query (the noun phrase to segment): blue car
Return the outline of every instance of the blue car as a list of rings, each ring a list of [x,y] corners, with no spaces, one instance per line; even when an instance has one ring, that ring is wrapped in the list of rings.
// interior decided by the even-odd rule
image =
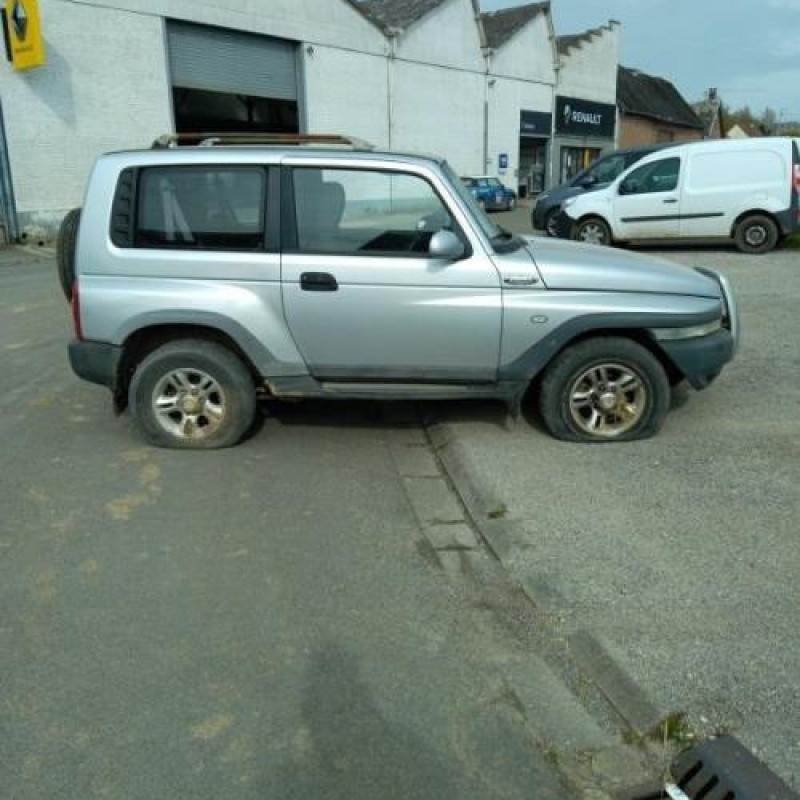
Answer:
[[[516,193],[508,188],[497,177],[481,176],[466,176],[461,178],[462,182],[466,185],[485,211],[512,211],[516,205]]]

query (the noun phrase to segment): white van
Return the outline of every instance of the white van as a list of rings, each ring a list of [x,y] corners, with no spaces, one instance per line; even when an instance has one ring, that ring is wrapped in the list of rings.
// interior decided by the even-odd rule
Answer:
[[[742,252],[758,254],[772,250],[782,238],[800,230],[800,138],[762,138],[745,140],[712,140],[681,145],[650,155],[622,174],[606,188],[567,200],[558,227],[560,236],[590,243],[607,245],[616,242],[674,242],[680,240],[733,241]]]

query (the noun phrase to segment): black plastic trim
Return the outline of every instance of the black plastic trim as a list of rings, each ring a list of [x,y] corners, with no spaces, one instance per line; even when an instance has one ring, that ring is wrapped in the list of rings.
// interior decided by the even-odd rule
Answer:
[[[121,347],[106,343],[89,341],[74,340],[69,343],[68,350],[70,364],[74,373],[83,380],[115,390],[119,363],[123,351]]]
[[[732,360],[735,348],[734,341],[730,331],[724,329],[710,335],[681,341],[660,341],[658,344],[670,360],[694,389],[701,390],[707,387],[718,375],[723,366]]]
[[[720,312],[710,311],[705,313],[680,315],[672,314],[652,314],[624,313],[590,314],[572,319],[556,329],[513,362],[501,367],[499,374],[500,380],[531,380],[572,340],[587,333],[596,332],[600,335],[609,330],[626,330],[644,332],[649,336],[648,330],[655,328],[677,328],[701,325],[718,319]]]
[[[714,212],[712,213],[684,214],[657,216],[635,217],[622,218],[621,221],[625,223],[651,222],[658,221],[663,221],[688,220],[714,218],[719,218],[725,216],[724,212]]]
[[[138,188],[138,168],[127,168],[121,172],[118,179],[112,206],[110,225],[110,237],[113,244],[121,248],[129,248],[133,247]]]

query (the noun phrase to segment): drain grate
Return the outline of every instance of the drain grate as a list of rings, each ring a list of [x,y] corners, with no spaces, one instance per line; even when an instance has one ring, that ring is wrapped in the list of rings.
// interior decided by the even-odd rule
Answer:
[[[800,800],[800,796],[732,736],[721,736],[707,741],[686,751],[676,758],[672,766],[672,773],[675,783],[667,787],[667,794],[674,800]]]

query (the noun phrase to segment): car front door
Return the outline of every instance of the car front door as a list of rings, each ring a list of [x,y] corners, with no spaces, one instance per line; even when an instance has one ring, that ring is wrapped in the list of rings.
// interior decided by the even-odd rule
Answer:
[[[615,187],[614,208],[614,225],[616,237],[623,240],[677,238],[680,234],[680,191],[681,157],[669,157],[648,163],[633,170]]]
[[[285,202],[283,223],[282,286],[285,313],[291,332],[313,376],[323,380],[426,382],[494,382],[497,378],[501,329],[501,290],[499,274],[469,225],[468,219],[448,195],[447,183],[426,171],[362,169],[355,165],[324,168],[300,163],[284,167],[284,193],[291,201]],[[456,261],[430,257],[428,247],[434,232],[450,228],[465,244],[464,257]]]

